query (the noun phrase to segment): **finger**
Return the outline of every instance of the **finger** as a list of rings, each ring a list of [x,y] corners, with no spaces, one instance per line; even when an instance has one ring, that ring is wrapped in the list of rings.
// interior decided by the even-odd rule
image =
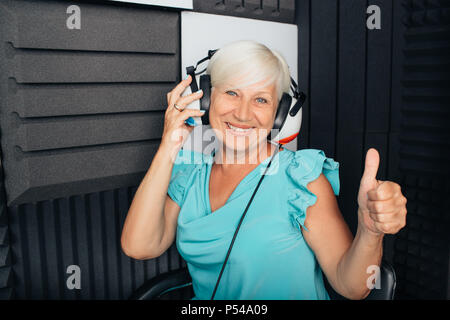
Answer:
[[[387,233],[389,230],[389,226],[388,226],[384,223],[378,222],[374,222],[374,225],[377,230],[382,233]]]
[[[174,103],[174,101],[178,100],[180,96],[184,91],[190,84],[192,79],[190,75],[188,75],[188,77],[180,82],[176,87],[174,87],[170,93],[170,97],[171,103]]]
[[[365,161],[365,166],[362,178],[361,179],[361,184],[370,185],[376,183],[376,177],[379,166],[380,158],[379,159],[379,154],[377,150],[373,148],[371,148],[367,151]]]
[[[398,205],[406,208],[407,200],[407,198],[402,195],[399,198],[398,196],[397,202],[398,200]]]
[[[376,187],[372,189],[367,192],[368,198],[370,200],[387,200],[396,196],[399,194],[400,188],[398,184],[388,181],[383,181]]]
[[[179,117],[178,115],[177,120],[183,122],[189,118],[190,117],[200,117],[204,115],[204,112],[200,111],[202,110],[194,109],[185,109],[181,112],[179,112]]]
[[[374,222],[374,225],[380,233],[381,232],[385,234],[394,234],[398,232],[404,225],[400,224],[397,222],[390,222],[384,223],[378,222]]]
[[[374,213],[370,212],[369,215],[369,216],[374,222],[385,223],[391,223],[398,222],[398,216],[392,213]]]
[[[199,99],[202,97],[203,93],[203,91],[202,90],[198,90],[198,91],[182,97],[178,99],[175,103],[179,106],[184,109],[187,106],[194,101]]]
[[[371,213],[393,213],[397,211],[400,207],[398,205],[396,200],[394,199],[390,199],[388,200],[378,200],[374,201],[370,200],[367,201],[367,207]]]

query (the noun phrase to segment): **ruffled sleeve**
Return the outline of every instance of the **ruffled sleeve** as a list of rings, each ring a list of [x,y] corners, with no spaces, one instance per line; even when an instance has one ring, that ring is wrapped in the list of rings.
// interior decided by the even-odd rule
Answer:
[[[314,149],[305,149],[294,152],[286,172],[291,182],[289,186],[288,195],[289,212],[293,225],[298,228],[300,226],[305,229],[304,222],[306,218],[306,211],[308,207],[314,205],[317,199],[316,195],[311,192],[307,189],[307,184],[316,179],[323,173],[330,183],[333,189],[335,196],[339,194],[340,185],[339,178],[339,163],[335,161],[331,158],[327,158],[322,150]]]
[[[185,191],[188,189],[191,182],[191,177],[195,169],[199,167],[199,164],[203,163],[203,159],[199,153],[188,150],[180,149],[179,153],[178,153],[173,166],[171,177],[167,192],[171,199],[177,203],[181,208],[183,204],[185,197]]]

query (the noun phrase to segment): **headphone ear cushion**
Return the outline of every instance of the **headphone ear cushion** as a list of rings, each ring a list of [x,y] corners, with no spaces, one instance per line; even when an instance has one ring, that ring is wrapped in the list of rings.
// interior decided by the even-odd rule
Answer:
[[[288,115],[289,109],[291,105],[292,101],[292,97],[287,93],[283,93],[283,94],[278,106],[276,115],[273,127],[271,128],[277,130],[281,130],[281,129],[285,122]]]
[[[200,99],[200,108],[205,111],[205,115],[201,116],[202,124],[205,125],[209,125],[209,112],[210,106],[211,88],[211,84],[210,75],[206,74],[207,75],[202,75],[200,78],[200,89],[203,90],[203,94],[201,98]]]

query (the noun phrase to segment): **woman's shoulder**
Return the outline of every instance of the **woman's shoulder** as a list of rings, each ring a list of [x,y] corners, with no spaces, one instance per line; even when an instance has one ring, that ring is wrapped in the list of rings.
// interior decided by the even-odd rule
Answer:
[[[193,150],[181,148],[178,153],[174,161],[174,165],[179,166],[201,166],[210,163],[213,159],[212,155],[209,155],[205,153]]]
[[[294,151],[285,148],[287,155],[288,161],[288,165],[292,165],[301,166],[308,171],[311,171],[318,165],[325,162],[326,166],[339,166],[339,163],[332,158],[326,156],[325,152],[320,149],[302,149]]]
[[[328,180],[333,189],[335,196],[339,194],[340,185],[339,178],[339,163],[333,159],[326,156],[324,151],[319,149],[303,149],[295,151],[288,151],[285,170],[288,181],[288,190],[287,194],[290,207],[289,211],[294,225],[298,224],[306,229],[304,224],[306,217],[307,208],[316,202],[317,196],[310,191],[307,187],[308,183],[317,179],[323,173]]]
[[[327,157],[324,151],[320,149],[301,149],[296,151],[287,150],[286,173],[287,175],[295,185],[301,184],[306,187],[308,183],[316,179],[323,173],[327,178],[333,187],[335,194],[339,194],[339,163],[330,157]]]
[[[173,162],[172,179],[181,176],[187,178],[197,171],[201,171],[202,167],[211,162],[213,156],[192,150],[182,148],[178,152]]]
[[[172,172],[168,189],[168,194],[180,207],[183,205],[185,192],[193,183],[193,181],[199,177],[198,175],[201,171],[202,167],[210,161],[212,157],[197,151],[185,149],[180,149],[177,154],[174,160]]]

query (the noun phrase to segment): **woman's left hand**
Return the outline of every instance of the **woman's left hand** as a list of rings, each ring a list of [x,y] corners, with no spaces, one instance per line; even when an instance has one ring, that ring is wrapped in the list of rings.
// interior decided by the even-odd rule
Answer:
[[[407,199],[402,195],[401,188],[397,183],[389,181],[382,181],[376,180],[380,159],[377,149],[372,148],[367,151],[365,162],[365,169],[360,184],[358,195],[358,221],[359,227],[363,228],[363,231],[368,231],[377,235],[388,234],[395,234],[406,225],[406,216],[407,212],[406,205]]]

